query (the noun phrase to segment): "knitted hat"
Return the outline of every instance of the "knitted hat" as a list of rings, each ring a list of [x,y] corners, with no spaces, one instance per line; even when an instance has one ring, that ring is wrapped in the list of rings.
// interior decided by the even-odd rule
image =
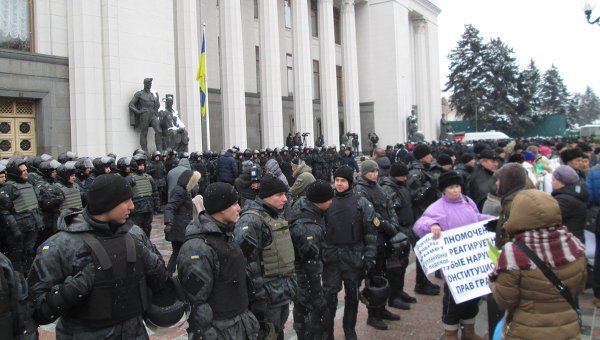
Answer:
[[[334,178],[339,177],[346,179],[349,182],[350,186],[353,182],[354,178],[354,170],[350,167],[348,165],[344,165],[340,167],[335,171],[333,176]]]
[[[288,190],[287,186],[283,182],[277,178],[269,174],[264,176],[260,182],[259,192],[258,194],[259,198],[263,199],[274,195],[283,192],[287,192]]]
[[[443,173],[439,176],[438,181],[438,187],[441,192],[443,192],[445,188],[449,187],[449,186],[457,184],[458,185],[462,185],[462,177],[455,171],[449,171],[444,173]]]
[[[363,175],[376,170],[379,170],[379,166],[378,165],[375,161],[371,160],[366,160],[362,162],[360,166],[361,174]]]
[[[460,161],[461,163],[466,164],[470,162],[470,161],[474,159],[474,155],[469,153],[466,153],[461,156]]]
[[[500,185],[497,189],[497,194],[502,196],[514,188],[518,186],[524,186],[526,182],[526,178],[527,176],[525,168],[519,163],[507,163],[494,172],[494,177],[500,180]]]
[[[320,179],[310,184],[307,190],[307,199],[313,203],[322,203],[330,200],[334,197],[334,192],[331,184],[323,180]]]
[[[574,159],[585,156],[584,155],[584,153],[579,148],[576,148],[572,149],[567,149],[560,153],[560,157],[563,164],[566,164]]]
[[[438,154],[437,163],[441,166],[448,165],[452,165],[453,163],[451,157],[446,154],[440,154],[439,156]]]
[[[536,157],[534,153],[526,150],[527,151],[523,151],[522,153],[526,161],[532,162],[535,161]]]
[[[413,155],[415,158],[415,159],[419,160],[425,157],[430,154],[431,154],[431,150],[430,147],[424,144],[419,144],[415,146],[413,150]]]
[[[107,174],[97,176],[87,193],[87,210],[91,216],[102,214],[111,210],[123,202],[133,197],[133,193],[129,184],[125,178],[117,174]]]
[[[560,165],[562,166],[557,167],[552,174],[555,179],[559,181],[565,185],[570,185],[575,184],[579,182],[579,177],[575,170],[569,166],[565,165]]]
[[[409,172],[407,166],[402,162],[397,162],[393,163],[390,169],[390,176],[394,177],[403,176],[407,176]]]
[[[210,215],[225,210],[236,203],[238,200],[238,194],[232,185],[222,182],[217,182],[209,185],[206,189],[203,196],[203,200],[206,213]]]

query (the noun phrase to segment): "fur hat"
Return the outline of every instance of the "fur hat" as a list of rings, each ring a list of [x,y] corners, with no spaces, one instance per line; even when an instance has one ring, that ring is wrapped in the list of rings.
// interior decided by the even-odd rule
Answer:
[[[438,179],[438,187],[441,192],[443,192],[445,188],[449,187],[449,186],[457,184],[458,185],[462,185],[462,177],[455,171],[449,171],[441,174]]]
[[[415,158],[415,159],[419,160],[425,157],[430,154],[431,154],[431,150],[430,147],[425,144],[419,144],[415,146],[413,150],[413,155]]]

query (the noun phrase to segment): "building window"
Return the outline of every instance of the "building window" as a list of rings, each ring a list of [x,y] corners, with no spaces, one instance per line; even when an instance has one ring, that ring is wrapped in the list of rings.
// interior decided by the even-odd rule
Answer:
[[[293,72],[293,58],[291,54],[286,54],[287,77],[288,92],[288,96],[293,96],[294,85]]]
[[[343,79],[342,66],[336,66],[336,73],[337,91],[338,101],[343,101],[344,95],[343,83]]]
[[[292,28],[291,6],[291,0],[284,0],[284,14],[285,18],[284,22],[285,24],[285,28]]]
[[[335,43],[337,44],[341,44],[341,34],[340,15],[340,11],[337,7],[333,9],[334,23],[334,27]]]
[[[320,76],[319,61],[317,60],[313,60],[313,99],[320,99]]]
[[[311,33],[313,37],[318,37],[318,18],[317,5],[317,1],[315,0],[311,0],[310,4],[311,12]]]
[[[257,91],[255,92],[260,93],[261,91],[261,83],[260,64],[260,53],[259,46],[255,46],[256,69],[256,81]]]
[[[258,19],[259,17],[259,13],[258,0],[254,0],[253,2],[254,14],[254,19]]]
[[[31,18],[32,16],[32,0],[2,0],[0,3],[0,48],[12,49],[24,51],[33,51],[32,40],[33,42],[33,30]]]

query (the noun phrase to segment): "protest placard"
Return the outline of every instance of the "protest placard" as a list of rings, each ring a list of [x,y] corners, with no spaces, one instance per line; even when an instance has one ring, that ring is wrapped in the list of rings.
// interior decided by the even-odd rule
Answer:
[[[484,226],[489,220],[479,222],[450,230],[443,231],[439,240],[433,240],[432,234],[428,234],[419,240],[413,249],[426,274],[433,272],[441,268],[445,279],[456,303],[461,303],[491,293],[488,286],[488,274],[494,269],[494,264],[488,255],[489,246],[488,242],[494,243],[495,234],[486,230]]]

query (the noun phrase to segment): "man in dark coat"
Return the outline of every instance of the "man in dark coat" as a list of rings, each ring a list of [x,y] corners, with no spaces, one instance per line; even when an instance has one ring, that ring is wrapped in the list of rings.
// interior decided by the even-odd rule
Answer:
[[[59,232],[43,243],[39,248],[27,280],[32,304],[34,309],[33,316],[37,324],[42,325],[51,323],[59,319],[56,328],[56,339],[72,339],[76,335],[78,339],[149,339],[141,316],[149,304],[148,297],[151,289],[156,292],[163,289],[167,280],[166,269],[161,255],[139,227],[128,221],[129,213],[133,210],[132,191],[126,180],[119,175],[107,174],[97,178],[88,191],[88,206],[83,210],[73,209],[62,214],[58,224]]]
[[[290,221],[290,231],[294,247],[295,259],[295,270],[299,288],[295,298],[293,311],[294,321],[294,328],[299,339],[320,339],[322,335],[322,319],[327,306],[323,290],[322,279],[323,266],[321,260],[325,236],[324,230],[325,226],[324,213],[332,203],[333,191],[329,182],[318,180],[310,185],[306,196],[299,199],[293,206]]]
[[[259,328],[258,320],[248,309],[251,286],[247,286],[246,273],[246,259],[238,244],[233,239],[233,232],[240,208],[237,202],[238,197],[234,188],[226,183],[213,183],[207,187],[204,196],[205,211],[195,218],[186,231],[186,240],[182,247],[177,260],[178,274],[191,308],[188,320],[189,326],[187,330],[189,339],[257,339]]]
[[[360,171],[355,159],[355,155],[352,152],[352,148],[350,147],[346,147],[343,151],[344,155],[341,158],[340,164],[343,165],[347,165],[352,168],[355,172],[360,172]]]
[[[10,260],[4,254],[0,253],[0,329],[1,331],[0,338],[4,339],[25,340],[33,340],[38,339],[36,331],[36,326],[31,318],[31,315],[27,299],[28,297],[27,285],[21,273],[14,269]]]
[[[573,235],[577,237],[581,242],[585,244],[584,230],[586,215],[588,196],[588,191],[585,185],[581,185],[579,175],[571,166],[563,165],[556,168],[552,175],[552,186],[553,188],[552,195],[558,202],[560,207],[563,223]]]
[[[236,160],[232,157],[232,153],[229,149],[225,154],[218,159],[217,166],[217,171],[218,181],[228,183],[233,185],[236,177],[238,176],[238,168]]]
[[[294,274],[294,256],[293,245],[287,222],[283,216],[283,209],[287,200],[287,186],[280,180],[268,174],[261,179],[258,196],[254,201],[247,201],[234,230],[234,239],[240,246],[248,262],[247,267],[252,287],[250,297],[250,309],[257,317],[264,332],[270,323],[274,327],[278,338],[283,340],[283,329],[289,314],[289,304],[296,292],[296,282]],[[268,302],[263,304],[265,293]]]
[[[384,149],[380,148],[376,148],[373,150],[372,159],[378,164],[379,170],[379,178],[386,177],[384,176],[389,176],[390,166],[391,168],[391,163],[390,159],[386,156]]]
[[[489,193],[496,193],[496,181],[493,175],[498,168],[499,160],[499,156],[493,151],[489,149],[486,149],[480,152],[479,162],[475,167],[475,169],[467,184],[467,194],[476,204],[480,212],[481,211]]]
[[[201,178],[201,174],[196,171],[185,170],[179,177],[177,185],[172,191],[165,209],[164,219],[165,227],[165,240],[170,241],[172,246],[172,253],[167,266],[167,271],[170,277],[175,271],[177,256],[185,239],[185,231],[187,226],[194,216],[192,216],[193,206],[191,192]]]

